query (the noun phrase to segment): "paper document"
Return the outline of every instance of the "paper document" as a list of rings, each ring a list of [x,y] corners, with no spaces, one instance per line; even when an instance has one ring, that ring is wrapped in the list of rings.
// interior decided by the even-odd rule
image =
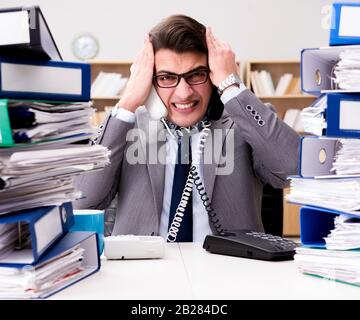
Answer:
[[[305,204],[332,209],[334,210],[345,211],[360,216],[360,178],[336,178],[336,177],[324,179],[310,179],[306,178],[290,177],[290,192],[286,197],[287,201],[301,204]]]
[[[329,235],[324,238],[326,243],[326,249],[339,250],[360,249],[360,219],[356,218],[344,214],[335,217],[334,222],[335,228],[331,230]]]
[[[304,132],[319,136],[322,136],[324,130],[327,127],[325,117],[325,113],[327,102],[326,95],[322,95],[309,106],[303,109],[300,114],[301,123],[303,128]]]
[[[334,68],[334,76],[333,81],[337,87],[333,89],[337,89],[359,91],[360,89],[360,50],[356,48],[353,49],[349,48],[340,53],[339,58],[341,59],[337,63]]]
[[[77,247],[72,250],[56,258],[38,266],[20,269],[4,267],[0,268],[0,298],[34,298],[52,291],[82,275],[85,269],[82,266],[83,261],[84,249]]]
[[[335,250],[321,249],[298,247],[294,256],[295,262],[301,272],[307,274],[325,278],[331,280],[338,281],[354,285],[360,286],[360,250],[347,250],[343,251]]]

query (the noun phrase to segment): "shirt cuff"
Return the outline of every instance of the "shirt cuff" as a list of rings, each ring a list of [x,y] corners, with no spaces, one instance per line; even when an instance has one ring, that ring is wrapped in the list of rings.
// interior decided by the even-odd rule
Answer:
[[[135,114],[132,112],[123,108],[116,106],[112,109],[112,116],[117,118],[118,119],[128,123],[134,123],[135,121]]]
[[[227,88],[223,93],[220,98],[223,104],[225,104],[233,98],[242,92],[246,89],[246,86],[242,83],[240,83],[240,87],[234,86]]]

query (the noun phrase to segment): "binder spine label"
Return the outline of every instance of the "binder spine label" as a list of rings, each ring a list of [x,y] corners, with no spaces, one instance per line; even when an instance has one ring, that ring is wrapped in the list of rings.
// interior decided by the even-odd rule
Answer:
[[[56,239],[63,233],[62,223],[60,209],[59,207],[56,207],[49,212],[49,213],[45,215],[36,222],[34,226],[36,238],[37,249],[37,253],[40,254]]]

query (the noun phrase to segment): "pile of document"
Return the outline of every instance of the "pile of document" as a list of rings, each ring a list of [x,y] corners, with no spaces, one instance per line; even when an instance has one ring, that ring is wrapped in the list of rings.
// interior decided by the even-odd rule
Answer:
[[[326,244],[324,248],[300,247],[296,248],[296,253],[294,257],[296,263],[301,272],[312,275],[351,284],[360,286],[360,219],[355,217],[344,214],[340,214],[334,218],[334,227],[324,239]]]
[[[356,48],[356,49],[349,48],[340,53],[339,58],[341,59],[337,63],[334,68],[334,77],[333,81],[339,89],[343,90],[360,91],[360,49]]]
[[[330,234],[324,238],[326,243],[326,248],[330,250],[341,250],[358,249],[360,246],[360,219],[345,214],[341,214],[336,216],[334,220],[334,224],[335,228],[331,230]]]
[[[30,298],[34,298],[45,295],[49,292],[61,287],[74,280],[74,278],[80,278],[85,269],[82,266],[82,262],[84,253],[84,249],[77,246],[68,252],[65,252],[53,260],[33,266],[26,266],[20,269],[14,268],[0,268],[0,298],[9,298],[13,299]]]
[[[304,132],[320,136],[323,134],[324,129],[326,129],[327,125],[325,118],[325,112],[327,105],[327,95],[322,95],[317,99],[308,107],[301,110],[300,116],[301,122]]]
[[[339,31],[339,42],[345,46],[314,49],[303,49],[302,54],[302,64],[303,90],[319,97],[310,107],[303,109],[301,114],[304,131],[316,136],[305,136],[300,138],[298,176],[290,176],[290,191],[286,198],[289,202],[300,204],[300,237],[302,246],[297,248],[294,259],[302,273],[349,284],[360,286],[360,143],[360,46],[351,47],[347,37],[340,37],[340,30],[332,29],[331,36],[333,42],[334,33]],[[339,17],[342,5],[348,5],[338,3],[333,5],[333,18]],[[346,7],[355,15],[360,19],[360,4]],[[336,25],[334,20],[331,25]]]
[[[14,30],[20,25],[27,26],[12,33],[25,33],[19,39],[20,43],[0,43],[0,76],[2,83],[0,87],[0,165],[0,298],[43,298],[97,271],[100,267],[97,234],[93,232],[71,232],[74,221],[72,202],[81,197],[81,190],[75,189],[74,178],[79,175],[102,169],[109,164],[110,151],[103,146],[93,144],[91,140],[97,134],[91,124],[94,109],[90,97],[91,72],[89,64],[62,61],[39,6],[5,9],[0,10],[0,24],[4,27],[8,22]],[[1,55],[6,51],[6,59]],[[29,60],[29,56],[33,57],[34,61]],[[47,50],[51,45],[53,50]]]
[[[39,101],[8,101],[8,110],[14,143],[40,142],[78,135],[93,135],[95,132],[90,123],[90,118],[94,113],[94,108],[92,108],[92,102],[56,103],[43,102]]]
[[[89,146],[83,145],[70,145],[65,148],[50,149],[33,151],[29,148],[27,151],[17,152],[2,156],[0,151],[0,215],[8,212],[41,206],[54,205],[59,205],[64,202],[72,201],[81,196],[81,192],[75,190],[73,184],[73,177],[89,171],[103,169],[109,162],[109,157],[110,151],[105,147],[98,145]]]
[[[290,192],[287,196],[287,200],[294,203],[305,204],[349,212],[360,215],[360,203],[360,178],[333,178],[319,179],[311,178],[291,177],[290,182]]]
[[[348,250],[344,251],[324,249],[320,248],[298,247],[294,256],[295,262],[302,273],[349,284],[360,286],[360,250]]]
[[[331,171],[333,171],[338,175],[360,175],[360,139],[339,139],[339,148],[336,153],[334,158],[333,165]]]

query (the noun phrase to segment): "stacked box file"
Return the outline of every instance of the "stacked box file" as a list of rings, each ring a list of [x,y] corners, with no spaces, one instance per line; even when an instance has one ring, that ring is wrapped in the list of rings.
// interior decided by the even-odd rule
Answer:
[[[0,298],[44,298],[78,281],[99,270],[100,264],[96,233],[69,231],[74,222],[72,202],[82,195],[74,186],[73,178],[90,171],[101,170],[109,161],[109,150],[99,145],[90,145],[95,133],[90,123],[90,118],[94,111],[90,98],[90,67],[87,63],[63,62],[39,6],[24,8],[0,9],[0,34],[5,30],[14,36],[0,37],[0,237]]]
[[[302,91],[319,96],[317,100],[309,107],[304,109],[301,114],[305,131],[314,135],[302,137],[300,145],[299,168],[299,176],[290,177],[290,192],[287,198],[290,202],[304,205],[300,210],[300,233],[302,246],[296,250],[295,259],[300,271],[307,274],[344,283],[360,286],[360,138],[360,58],[360,34],[353,22],[360,19],[360,3],[334,3],[329,47],[314,49],[304,49],[301,54]]]

